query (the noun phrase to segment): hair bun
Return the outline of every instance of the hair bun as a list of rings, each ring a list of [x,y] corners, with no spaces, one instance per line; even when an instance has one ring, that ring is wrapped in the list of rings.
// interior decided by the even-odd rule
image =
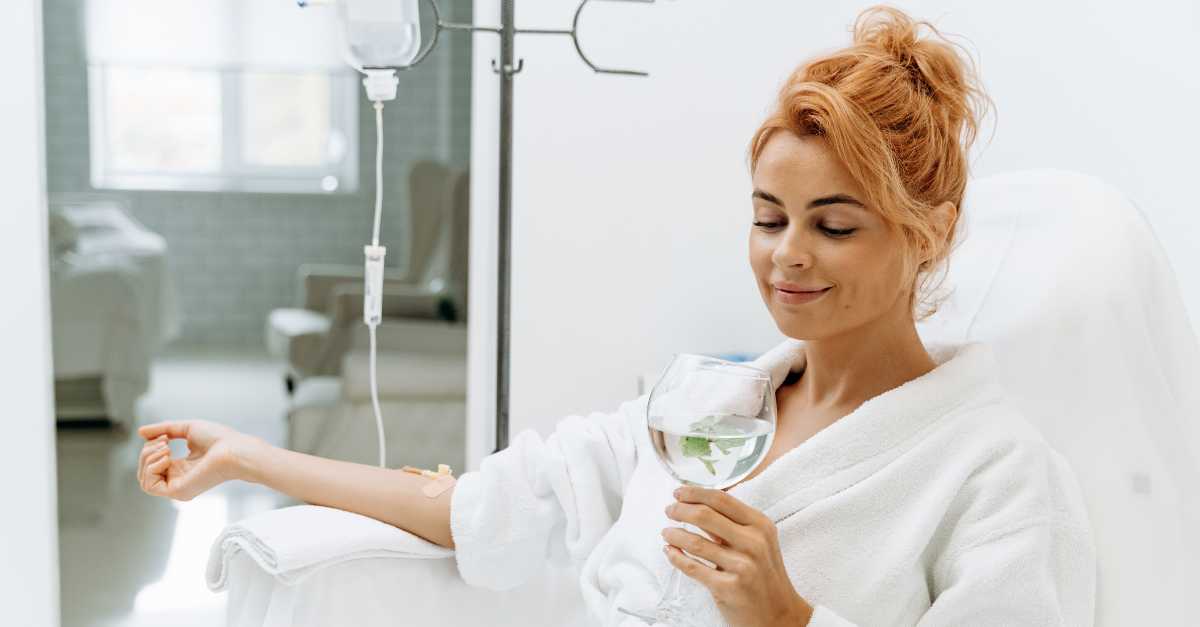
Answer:
[[[894,8],[886,6],[875,6],[865,10],[859,15],[853,28],[854,34],[854,43],[874,47],[898,59],[907,59],[912,57],[919,40],[918,35],[918,23],[906,14]]]
[[[861,47],[877,51],[893,61],[909,73],[915,86],[928,95],[935,97],[939,94],[960,97],[966,88],[966,78],[962,63],[955,51],[955,45],[945,39],[933,25],[925,21],[916,21],[904,12],[890,6],[874,6],[863,11],[858,17],[853,28],[854,43]],[[939,39],[922,39],[921,27],[929,28]]]

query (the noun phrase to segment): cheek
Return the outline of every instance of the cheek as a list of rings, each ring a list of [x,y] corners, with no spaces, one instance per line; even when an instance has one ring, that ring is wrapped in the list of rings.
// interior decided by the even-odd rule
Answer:
[[[826,250],[822,256],[822,277],[838,285],[838,296],[834,301],[838,308],[844,310],[860,309],[871,310],[882,308],[891,302],[895,297],[899,283],[900,267],[885,242],[870,242],[861,240],[851,245],[846,243]]]

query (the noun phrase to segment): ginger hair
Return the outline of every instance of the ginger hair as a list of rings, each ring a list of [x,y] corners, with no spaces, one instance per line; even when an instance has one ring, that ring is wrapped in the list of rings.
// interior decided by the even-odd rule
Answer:
[[[950,41],[929,22],[915,20],[896,8],[877,5],[862,12],[853,25],[853,45],[806,61],[792,72],[780,90],[774,108],[753,136],[748,152],[752,172],[770,135],[783,129],[801,136],[821,136],[867,195],[865,202],[903,235],[906,244],[905,273],[914,280],[909,305],[917,321],[935,314],[941,302],[932,295],[943,279],[956,233],[968,174],[968,152],[991,101],[980,86],[971,56],[963,47]],[[953,221],[943,233],[932,210],[945,201],[956,207]],[[923,26],[933,36],[921,37]]]

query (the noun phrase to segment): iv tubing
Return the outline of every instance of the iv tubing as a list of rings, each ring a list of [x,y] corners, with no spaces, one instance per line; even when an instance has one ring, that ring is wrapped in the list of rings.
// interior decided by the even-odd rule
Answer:
[[[376,114],[377,145],[376,150],[376,166],[375,170],[376,186],[376,194],[372,245],[378,246],[381,216],[382,192],[383,127],[382,113],[384,105],[382,101],[375,101],[374,107]]]
[[[377,360],[376,323],[368,321],[369,337],[369,371],[372,405],[376,421],[379,453],[379,466],[386,469],[386,456],[385,439],[381,411],[378,398],[377,373]],[[375,175],[376,179],[376,194],[372,245],[378,247],[382,205],[383,117],[383,101],[375,101],[376,123],[377,138]],[[379,278],[377,287],[381,293],[375,295],[377,301],[382,300],[382,277]]]
[[[370,354],[369,368],[373,410],[375,414],[379,447],[379,456],[380,460],[379,465],[382,468],[386,468],[386,455],[384,434],[380,407],[378,399],[378,391],[376,377],[376,329],[375,325],[368,325],[370,340]]]

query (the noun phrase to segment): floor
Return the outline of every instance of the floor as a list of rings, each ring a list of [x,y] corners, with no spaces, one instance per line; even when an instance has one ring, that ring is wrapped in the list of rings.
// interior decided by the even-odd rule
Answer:
[[[63,627],[215,626],[224,624],[225,593],[209,592],[203,577],[210,544],[225,525],[255,513],[289,504],[285,497],[260,486],[235,480],[185,503],[146,496],[136,484],[136,464],[141,445],[136,435],[108,426],[59,428],[57,437],[60,551],[61,609]],[[151,391],[139,404],[139,424],[166,420],[203,419],[222,422],[281,445],[285,439],[284,416],[286,401],[279,366],[263,353],[236,349],[174,349],[153,364]]]

